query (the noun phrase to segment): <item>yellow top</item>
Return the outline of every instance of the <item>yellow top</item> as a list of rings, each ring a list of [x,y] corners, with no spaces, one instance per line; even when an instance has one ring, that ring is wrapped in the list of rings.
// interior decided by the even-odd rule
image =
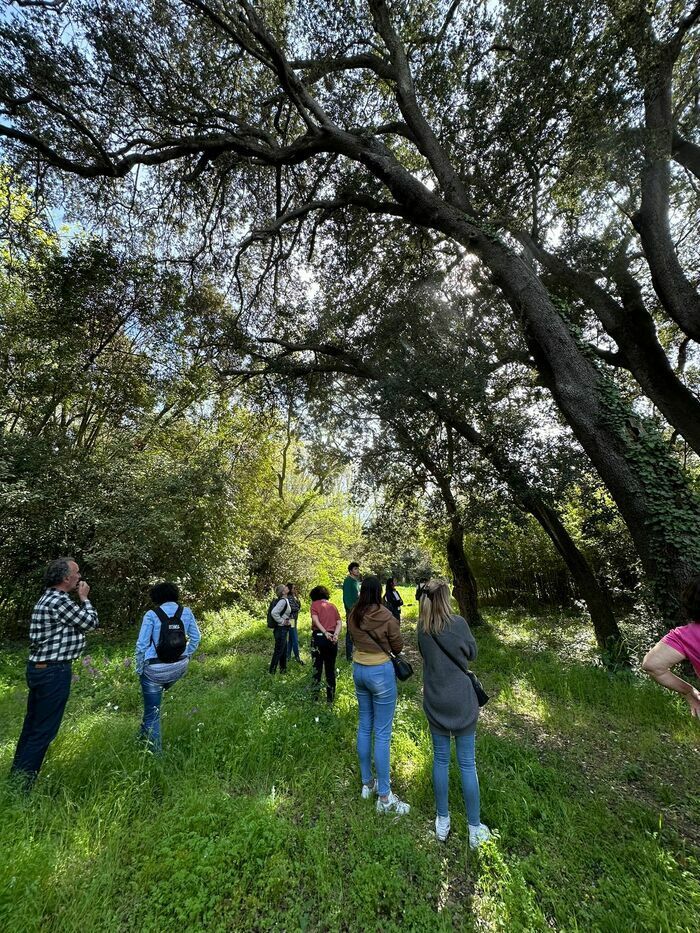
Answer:
[[[368,666],[374,666],[382,664],[391,659],[384,653],[363,651],[355,648],[353,654],[353,661],[356,663]]]

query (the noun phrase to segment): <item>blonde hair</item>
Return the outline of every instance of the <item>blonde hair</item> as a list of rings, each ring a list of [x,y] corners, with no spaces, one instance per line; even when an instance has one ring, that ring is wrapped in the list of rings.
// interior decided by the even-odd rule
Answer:
[[[444,579],[432,579],[425,585],[420,600],[419,624],[427,634],[437,634],[445,628],[453,614],[449,583]]]

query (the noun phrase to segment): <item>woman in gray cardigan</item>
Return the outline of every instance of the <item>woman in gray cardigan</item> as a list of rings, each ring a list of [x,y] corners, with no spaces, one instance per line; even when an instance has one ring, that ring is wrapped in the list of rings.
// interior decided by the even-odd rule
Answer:
[[[469,844],[472,849],[491,838],[490,830],[480,820],[480,794],[475,762],[475,731],[480,708],[471,681],[465,672],[469,661],[476,657],[477,645],[467,623],[461,616],[452,614],[449,585],[445,580],[430,580],[421,595],[418,631],[418,645],[423,658],[424,710],[428,720],[434,749],[433,778],[437,814],[435,823],[437,839],[445,841],[450,831],[448,796],[451,736],[455,737],[456,752],[469,826]]]

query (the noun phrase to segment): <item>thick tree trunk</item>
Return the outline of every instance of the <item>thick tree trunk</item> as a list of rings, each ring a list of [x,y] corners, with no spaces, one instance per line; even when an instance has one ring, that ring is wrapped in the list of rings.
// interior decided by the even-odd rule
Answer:
[[[656,406],[671,426],[683,436],[693,450],[700,455],[700,400],[682,381],[674,371],[658,339],[654,322],[644,305],[640,287],[630,276],[626,275],[618,284],[623,294],[626,312],[619,326],[608,331],[617,343],[624,356],[629,368],[645,394]]]
[[[453,595],[457,602],[461,614],[471,626],[478,626],[483,624],[483,619],[479,611],[477,583],[464,550],[464,530],[458,517],[454,517],[451,521],[451,528],[446,545],[447,558],[453,580]]]
[[[668,621],[675,624],[678,617],[678,597],[685,582],[700,569],[700,508],[675,462],[664,451],[662,445],[647,444],[643,431],[618,398],[614,386],[607,384],[592,362],[583,354],[568,326],[553,306],[542,284],[525,264],[497,240],[479,241],[477,250],[523,323],[525,336],[543,381],[610,492],[628,528],[645,571],[654,586],[657,602]]]

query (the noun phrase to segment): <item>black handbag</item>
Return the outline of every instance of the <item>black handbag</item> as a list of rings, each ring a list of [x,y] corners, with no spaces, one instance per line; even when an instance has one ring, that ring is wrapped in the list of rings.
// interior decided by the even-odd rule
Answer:
[[[482,707],[487,704],[490,698],[480,681],[475,673],[467,668],[464,668],[440,642],[432,632],[431,637],[440,649],[470,680],[476,696],[479,707]]]
[[[397,656],[392,651],[387,651],[375,637],[370,632],[365,629],[360,628],[361,631],[365,632],[390,659],[393,665],[396,677],[399,681],[406,681],[414,673],[412,665],[406,660]]]

